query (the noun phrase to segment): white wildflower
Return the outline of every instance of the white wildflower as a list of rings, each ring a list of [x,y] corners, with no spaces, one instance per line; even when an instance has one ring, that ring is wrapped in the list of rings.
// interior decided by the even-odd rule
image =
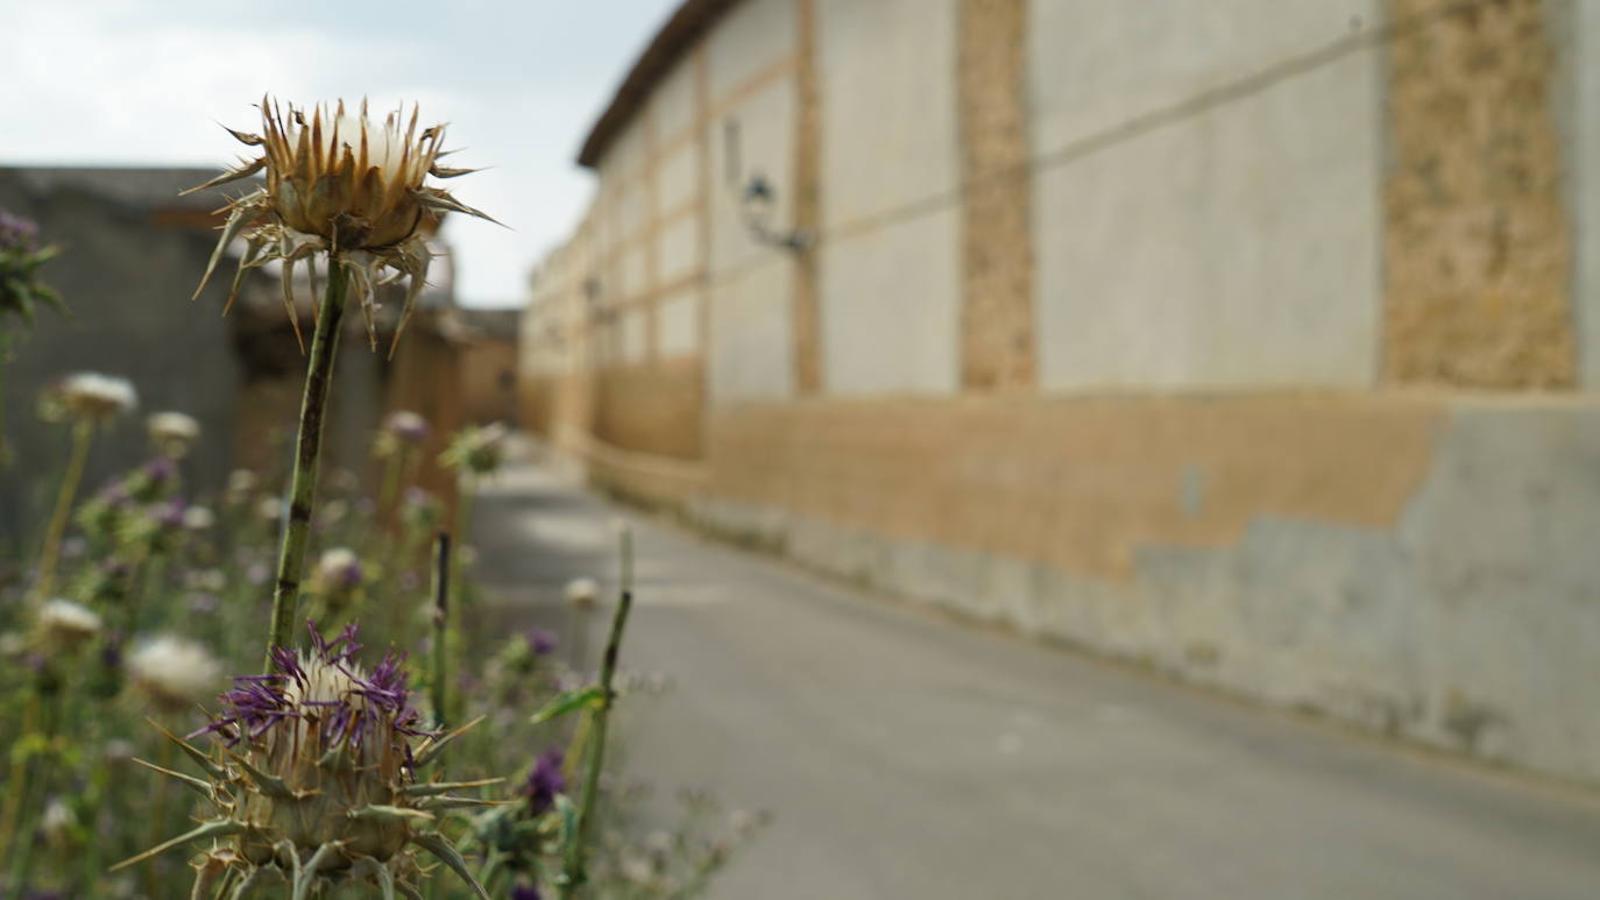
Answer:
[[[569,581],[565,587],[565,595],[567,602],[575,606],[586,607],[594,605],[598,595],[598,586],[593,578],[581,577]]]
[[[212,510],[204,506],[191,506],[184,510],[182,523],[184,528],[193,531],[204,531],[213,527],[216,522],[216,517]]]
[[[83,605],[64,599],[54,599],[43,604],[39,611],[38,624],[41,640],[46,647],[53,650],[70,651],[96,636],[102,628],[101,617]]]
[[[125,379],[91,372],[85,372],[68,376],[60,385],[60,400],[67,410],[78,416],[97,420],[132,411],[137,406],[137,395],[132,383]]]
[[[164,454],[175,458],[184,456],[200,436],[200,426],[197,420],[190,416],[180,412],[168,411],[152,414],[146,421],[147,431],[152,442],[157,449]]]
[[[140,643],[128,656],[126,665],[129,680],[142,691],[159,707],[171,710],[181,710],[216,693],[222,673],[218,663],[203,645],[175,635],[164,634]]]

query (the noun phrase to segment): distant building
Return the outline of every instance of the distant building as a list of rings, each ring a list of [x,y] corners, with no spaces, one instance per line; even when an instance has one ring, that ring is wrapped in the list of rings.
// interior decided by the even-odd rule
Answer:
[[[579,160],[599,175],[595,199],[570,239],[537,268],[521,346],[525,418],[605,485],[839,575],[1273,702],[1316,709],[1387,731],[1574,777],[1600,780],[1600,707],[1580,699],[1600,677],[1600,300],[1600,1],[1249,0],[1149,3],[982,0],[686,0],[645,50],[587,137]]]
[[[18,459],[0,471],[0,548],[24,546],[33,539],[64,459],[67,429],[38,421],[33,410],[40,390],[68,373],[87,370],[127,377],[141,394],[138,414],[115,424],[97,442],[86,483],[87,490],[145,458],[145,414],[170,409],[194,415],[206,432],[185,470],[191,488],[214,490],[231,468],[245,466],[269,471],[286,469],[303,387],[305,361],[285,311],[277,268],[251,272],[229,317],[221,315],[237,257],[225,260],[199,300],[190,300],[216,242],[225,193],[212,190],[180,198],[179,191],[212,178],[217,170],[192,168],[0,167],[0,207],[38,221],[43,240],[61,245],[64,253],[41,270],[45,280],[61,292],[72,314],[64,318],[43,312],[33,333],[18,341],[4,375],[6,437]],[[417,408],[435,423],[435,451],[464,420],[495,405],[490,392],[469,413],[458,358],[484,338],[456,321],[453,262],[442,243],[416,314],[393,362],[387,357],[402,287],[393,286],[378,318],[380,349],[369,353],[366,324],[356,309],[347,316],[327,439],[331,466],[365,471],[371,436],[386,408]],[[301,267],[296,288],[299,319],[308,340],[314,320],[311,287]],[[426,484],[450,498],[454,483],[430,464],[422,473]],[[509,335],[504,335],[502,357],[511,355]]]
[[[62,255],[41,270],[44,280],[59,290],[71,312],[67,318],[43,311],[33,332],[17,341],[4,372],[6,435],[17,457],[14,466],[0,470],[0,543],[25,540],[25,523],[38,522],[65,457],[66,429],[38,421],[34,404],[42,388],[75,371],[98,371],[131,379],[140,391],[140,414],[106,430],[91,458],[87,488],[145,457],[144,414],[175,409],[196,417],[209,437],[189,462],[191,480],[215,484],[227,473],[238,416],[236,399],[247,378],[246,366],[235,352],[230,323],[219,315],[231,277],[215,279],[198,301],[189,301],[215,244],[216,211],[226,200],[215,190],[179,198],[180,190],[203,182],[216,173],[202,168],[0,168],[0,206],[38,222],[43,240],[62,246]]]

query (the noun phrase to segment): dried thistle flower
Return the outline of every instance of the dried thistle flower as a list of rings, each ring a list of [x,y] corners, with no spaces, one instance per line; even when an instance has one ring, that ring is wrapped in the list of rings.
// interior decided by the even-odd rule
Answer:
[[[284,506],[283,502],[278,496],[263,496],[256,503],[256,513],[261,519],[271,523],[276,523],[282,518]]]
[[[46,650],[69,652],[76,649],[100,633],[103,624],[100,616],[86,607],[66,599],[53,599],[43,604],[38,611],[37,625],[39,641]]]
[[[196,897],[226,877],[251,886],[274,876],[290,884],[293,897],[320,896],[344,886],[377,885],[383,897],[416,896],[425,873],[415,851],[424,849],[455,871],[484,900],[488,898],[452,844],[435,829],[436,812],[495,804],[452,794],[453,790],[484,786],[497,781],[454,783],[420,781],[417,776],[466,728],[442,735],[429,731],[413,706],[401,656],[392,651],[369,673],[355,659],[359,646],[353,624],[330,642],[312,628],[311,650],[297,653],[274,647],[272,674],[236,677],[212,723],[191,737],[209,733],[216,743],[211,754],[171,737],[205,771],[205,779],[158,768],[202,793],[217,813],[192,830],[117,865],[119,869],[196,840],[210,843],[198,865]]]
[[[231,507],[240,505],[248,500],[258,488],[260,479],[255,473],[247,469],[236,469],[229,473],[224,494],[224,504]]]
[[[420,533],[430,532],[436,528],[443,515],[442,505],[434,495],[421,487],[411,487],[406,490],[402,498],[402,520],[408,529]]]
[[[430,432],[429,424],[423,416],[409,410],[399,410],[392,413],[385,419],[384,430],[406,444],[419,445],[426,440]]]
[[[60,382],[54,396],[67,413],[84,420],[101,421],[132,411],[137,405],[137,394],[131,382],[122,378],[90,372],[84,372],[68,376]]]
[[[216,688],[221,677],[220,665],[204,646],[193,641],[170,634],[163,634],[139,644],[129,655],[126,664],[129,681],[149,698],[156,707],[168,711],[181,711],[210,695]]]
[[[503,460],[505,442],[509,432],[505,425],[497,422],[487,426],[469,426],[458,432],[440,458],[441,463],[447,467],[459,471],[464,470],[476,475],[491,474],[499,468]]]
[[[370,340],[376,346],[374,287],[402,275],[410,280],[396,331],[397,340],[424,285],[432,256],[420,229],[425,219],[453,211],[493,221],[487,214],[459,202],[446,191],[425,185],[426,177],[453,178],[476,170],[440,166],[445,129],[442,123],[417,131],[419,109],[414,105],[408,118],[402,105],[379,122],[370,118],[365,100],[356,116],[348,115],[342,100],[331,110],[321,104],[305,109],[289,104],[287,115],[276,101],[262,97],[262,135],[227,129],[246,146],[263,148],[261,157],[247,161],[190,191],[212,188],[264,172],[265,184],[230,203],[227,223],[195,296],[199,296],[229,243],[242,235],[247,245],[227,301],[234,301],[244,272],[275,259],[283,262],[283,300],[295,323],[291,276],[296,263],[314,255],[324,253],[351,278],[367,321]]]
[[[360,558],[352,549],[342,547],[325,550],[313,570],[310,584],[312,592],[321,598],[327,612],[336,612],[342,609],[361,588],[365,580],[365,572]]]
[[[596,602],[598,594],[598,585],[594,579],[586,577],[574,578],[567,583],[564,590],[565,598],[569,604],[579,607],[592,607]]]
[[[170,458],[176,459],[185,456],[200,436],[200,426],[197,420],[182,412],[168,411],[152,414],[146,421],[147,432],[157,451]]]
[[[183,527],[191,531],[207,531],[216,524],[216,516],[210,508],[203,506],[191,506],[184,510],[182,522]]]

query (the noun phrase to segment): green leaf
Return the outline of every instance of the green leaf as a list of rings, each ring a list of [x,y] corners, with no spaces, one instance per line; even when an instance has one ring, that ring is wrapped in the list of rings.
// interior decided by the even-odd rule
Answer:
[[[604,690],[596,684],[587,687],[562,693],[550,701],[541,709],[530,717],[530,724],[542,724],[574,711],[599,705],[604,696]]]

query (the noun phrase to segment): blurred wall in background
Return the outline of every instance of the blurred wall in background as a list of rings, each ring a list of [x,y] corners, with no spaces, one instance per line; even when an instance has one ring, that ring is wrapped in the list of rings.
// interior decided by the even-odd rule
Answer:
[[[251,271],[228,318],[221,313],[237,259],[233,247],[198,300],[190,300],[215,245],[226,195],[216,189],[180,197],[179,191],[215,176],[214,170],[179,168],[0,167],[0,207],[38,222],[42,241],[60,245],[63,253],[41,270],[44,280],[59,290],[71,312],[66,318],[44,311],[32,332],[17,339],[4,375],[5,435],[17,458],[0,469],[0,548],[31,553],[64,469],[70,427],[38,420],[35,400],[45,387],[74,372],[95,371],[130,379],[140,395],[137,414],[113,421],[98,435],[84,482],[84,496],[150,456],[143,419],[150,413],[172,409],[197,417],[205,433],[183,468],[189,498],[204,500],[233,468],[251,468],[277,484],[287,477],[304,382],[304,356],[283,305],[277,267]],[[376,321],[378,348],[372,349],[363,315],[350,311],[337,364],[331,420],[326,436],[330,475],[346,469],[356,479],[368,473],[371,440],[385,410],[414,409],[429,417],[434,431],[419,474],[423,484],[453,505],[455,481],[434,462],[451,434],[465,422],[502,420],[513,416],[516,313],[478,313],[455,308],[453,266],[447,246],[435,242],[437,260],[404,341],[392,358],[388,355],[404,286],[386,286]],[[305,339],[314,321],[310,283],[302,267],[294,292]]]
[[[524,419],[604,486],[845,577],[1269,701],[1323,711],[1387,732],[1581,779],[1600,779],[1600,710],[1585,698],[1600,678],[1600,577],[1590,549],[1600,524],[1600,272],[1600,3],[1595,0],[1229,0],[1217,3],[1076,3],[1036,0],[687,0],[645,51],[588,137],[579,159],[600,176],[595,201],[572,237],[537,268],[520,348]]]
[[[34,329],[14,340],[13,359],[4,372],[6,434],[16,456],[13,466],[0,468],[0,545],[30,540],[29,524],[42,522],[64,468],[70,428],[39,421],[35,401],[43,388],[74,372],[95,371],[130,379],[140,392],[140,414],[114,423],[99,435],[83,484],[88,492],[147,457],[144,414],[173,409],[195,417],[209,437],[185,464],[188,480],[217,485],[231,466],[233,432],[238,422],[237,396],[245,381],[245,366],[234,352],[230,323],[219,314],[231,278],[215,279],[198,301],[189,301],[214,246],[221,219],[213,213],[226,199],[214,190],[179,198],[179,190],[207,181],[215,172],[197,169],[71,168],[0,168],[0,207],[37,221],[43,241],[61,246],[62,254],[41,270],[42,278],[61,293],[71,315],[42,312]]]

